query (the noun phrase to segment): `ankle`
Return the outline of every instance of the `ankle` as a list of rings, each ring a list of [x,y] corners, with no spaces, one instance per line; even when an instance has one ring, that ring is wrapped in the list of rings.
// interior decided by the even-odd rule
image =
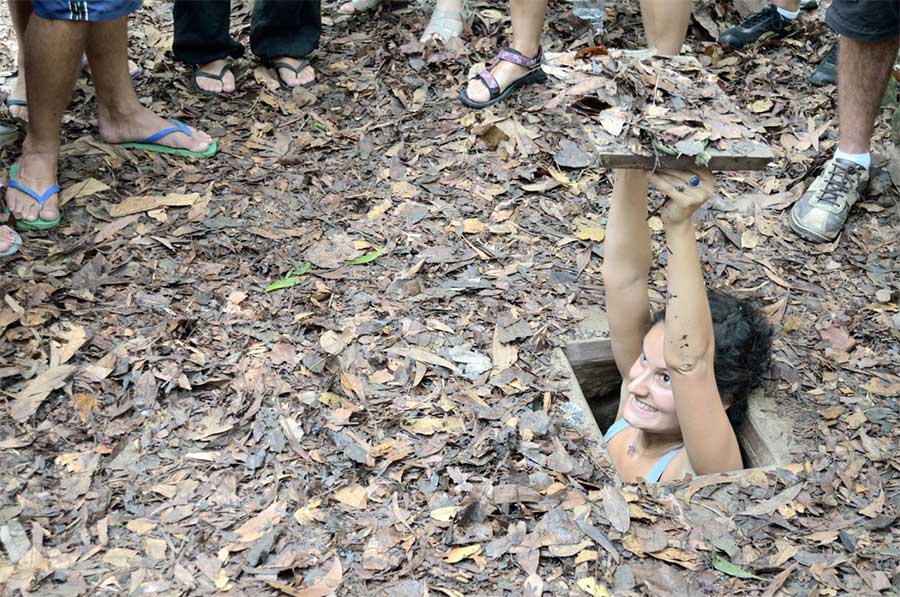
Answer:
[[[102,103],[98,101],[97,108],[97,116],[99,124],[109,124],[113,123],[133,120],[136,114],[141,111],[142,107],[139,103],[135,105],[129,102],[123,103],[114,102]]]
[[[511,47],[529,58],[535,58],[538,54],[540,50],[540,39],[536,41],[526,41],[514,40],[511,45]]]
[[[59,145],[36,144],[34,141],[30,142],[26,139],[23,143],[22,152],[20,163],[26,166],[36,164],[48,164],[55,171],[59,156]]]
[[[837,159],[842,159],[853,162],[861,166],[867,170],[871,167],[871,155],[868,150],[863,152],[849,151],[844,151],[839,148],[835,153],[834,158]]]

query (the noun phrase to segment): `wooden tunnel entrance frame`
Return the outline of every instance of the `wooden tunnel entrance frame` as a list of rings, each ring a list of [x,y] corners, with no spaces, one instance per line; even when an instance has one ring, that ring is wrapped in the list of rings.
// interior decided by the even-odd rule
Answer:
[[[595,410],[612,421],[618,409],[618,389],[622,381],[612,355],[611,343],[607,338],[571,341],[563,348],[556,349],[554,356],[555,365],[569,380],[569,400],[584,410],[586,420],[582,428],[592,440],[602,446],[603,434],[595,416]],[[747,414],[739,428],[735,432],[746,457],[745,469],[769,469],[790,464],[794,446],[791,421],[785,420],[784,413],[777,410],[774,399],[759,388],[748,397]],[[600,404],[592,405],[589,399],[593,397],[615,395]]]

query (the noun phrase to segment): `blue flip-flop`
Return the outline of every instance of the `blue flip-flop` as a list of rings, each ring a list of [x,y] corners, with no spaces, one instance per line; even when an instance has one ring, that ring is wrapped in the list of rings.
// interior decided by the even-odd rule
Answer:
[[[137,149],[154,152],[177,155],[196,158],[207,158],[213,156],[217,151],[217,145],[215,141],[212,141],[204,152],[198,152],[180,148],[175,148],[159,144],[157,141],[168,135],[175,133],[183,133],[190,137],[192,136],[192,132],[186,125],[179,121],[174,119],[168,119],[174,126],[165,128],[138,142],[127,142],[116,144],[122,147],[132,149]]]
[[[0,259],[6,258],[11,256],[17,253],[19,248],[22,244],[22,238],[15,230],[11,230],[13,238],[13,242],[11,246],[5,251],[0,253]]]
[[[8,186],[19,191],[24,193],[36,201],[41,208],[54,195],[61,191],[60,186],[55,184],[46,189],[41,195],[33,189],[22,184],[15,180],[19,170],[19,163],[12,165],[9,173]],[[53,229],[59,225],[60,221],[60,214],[53,220],[44,220],[39,217],[35,221],[30,221],[17,219],[15,223],[15,228],[24,231],[37,231]],[[8,217],[8,210],[4,208],[4,217]]]

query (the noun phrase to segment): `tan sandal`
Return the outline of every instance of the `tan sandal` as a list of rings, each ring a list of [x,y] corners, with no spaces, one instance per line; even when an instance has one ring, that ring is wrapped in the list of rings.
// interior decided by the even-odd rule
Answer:
[[[438,40],[445,43],[453,37],[460,37],[464,31],[466,18],[465,9],[461,10],[441,10],[435,9],[432,13],[428,24],[419,41],[425,43],[432,40]]]

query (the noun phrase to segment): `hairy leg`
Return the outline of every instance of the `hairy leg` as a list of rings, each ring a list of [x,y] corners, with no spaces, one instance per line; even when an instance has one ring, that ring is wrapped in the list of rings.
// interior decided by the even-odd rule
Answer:
[[[26,51],[27,93],[30,100],[30,116],[17,181],[41,193],[55,183],[60,142],[61,117],[70,99],[79,70],[80,59],[87,38],[88,24],[69,21],[47,20],[32,14],[25,36]],[[58,196],[54,196],[40,208],[32,198],[15,189],[8,189],[6,197],[7,205],[17,218],[32,221],[38,218],[53,220],[58,216]]]
[[[840,42],[838,65],[838,99],[840,134],[839,150],[853,154],[867,153],[870,149],[870,141],[886,85],[900,45],[900,36],[885,41],[871,42],[857,41],[842,35]]]
[[[91,65],[97,93],[97,105],[98,125],[102,139],[112,143],[141,140],[171,124],[140,104],[128,72],[127,57],[127,17],[91,24],[87,42],[87,56]],[[158,142],[174,147],[203,152],[208,148],[211,138],[204,133],[195,131],[190,137],[182,133],[174,133],[163,138]]]

